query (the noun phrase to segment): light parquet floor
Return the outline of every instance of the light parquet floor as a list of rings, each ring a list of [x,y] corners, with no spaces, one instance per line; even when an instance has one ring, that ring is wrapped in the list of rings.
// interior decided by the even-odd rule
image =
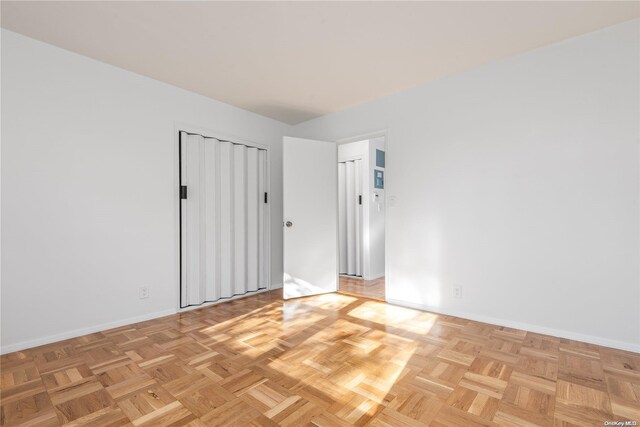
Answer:
[[[340,426],[355,425],[386,426],[603,425],[604,420],[640,420],[640,355],[543,335],[397,307],[385,303],[335,293],[284,302],[279,293],[271,292],[1,356],[1,422],[2,426],[29,425],[240,426]]]
[[[362,296],[383,301],[385,300],[385,284],[384,277],[372,280],[365,280],[361,278],[341,275],[339,278],[339,292],[342,293],[357,296]]]

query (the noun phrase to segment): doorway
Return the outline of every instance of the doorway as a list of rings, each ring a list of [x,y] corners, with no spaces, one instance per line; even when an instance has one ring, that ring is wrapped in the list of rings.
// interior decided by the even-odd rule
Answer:
[[[385,156],[385,137],[381,136],[338,145],[338,181],[339,281],[338,292],[385,301],[385,192],[384,188]]]

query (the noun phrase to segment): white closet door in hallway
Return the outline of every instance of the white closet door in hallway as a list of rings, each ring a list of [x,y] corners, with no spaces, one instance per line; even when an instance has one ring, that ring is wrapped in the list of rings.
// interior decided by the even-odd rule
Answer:
[[[265,149],[184,132],[180,132],[180,195],[181,199],[180,228],[181,239],[180,266],[181,307],[187,307],[260,290],[268,287],[268,258],[269,250],[267,153]]]
[[[338,163],[339,185],[339,212],[340,274],[363,276],[363,229],[362,206],[362,159],[358,159]]]

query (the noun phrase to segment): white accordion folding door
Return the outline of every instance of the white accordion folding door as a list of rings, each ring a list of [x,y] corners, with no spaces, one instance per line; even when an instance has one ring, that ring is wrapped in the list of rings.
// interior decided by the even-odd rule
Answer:
[[[339,203],[339,248],[340,274],[358,276],[363,276],[363,242],[362,193],[362,160],[358,159],[338,163]]]
[[[180,267],[181,307],[192,306],[266,289],[269,283],[268,260],[269,251],[267,150],[180,131],[180,232],[181,236]]]

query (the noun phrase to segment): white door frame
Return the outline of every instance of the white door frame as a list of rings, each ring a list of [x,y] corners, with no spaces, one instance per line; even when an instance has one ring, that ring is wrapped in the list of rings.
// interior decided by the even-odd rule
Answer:
[[[389,191],[388,187],[389,181],[389,165],[387,157],[390,146],[390,133],[389,129],[383,129],[381,130],[373,131],[349,137],[346,137],[335,140],[336,144],[341,145],[359,141],[381,137],[384,137],[385,141],[385,170],[384,179],[385,193],[384,210],[385,214],[384,219],[384,224],[385,246],[384,244],[385,256],[384,281],[385,287],[385,301],[388,301],[388,292],[390,280],[390,274],[388,251],[389,242],[388,227],[388,216],[389,212],[388,207]],[[338,286],[339,284],[339,275],[338,277]]]
[[[272,199],[271,186],[271,153],[269,145],[248,140],[242,138],[199,126],[175,121],[174,126],[174,181],[173,185],[174,191],[174,225],[175,235],[174,240],[176,244],[175,263],[177,267],[175,275],[176,291],[176,310],[180,312],[193,310],[244,297],[270,291],[272,287],[271,268],[272,226],[271,219],[271,203]],[[233,142],[266,151],[266,172],[267,176],[266,191],[269,195],[269,200],[266,213],[268,226],[267,234],[269,245],[266,262],[267,270],[267,288],[243,295],[236,296],[202,304],[197,306],[181,307],[181,290],[180,285],[181,279],[181,201],[179,196],[180,188],[180,138],[179,133],[182,131],[197,134],[207,137]]]

